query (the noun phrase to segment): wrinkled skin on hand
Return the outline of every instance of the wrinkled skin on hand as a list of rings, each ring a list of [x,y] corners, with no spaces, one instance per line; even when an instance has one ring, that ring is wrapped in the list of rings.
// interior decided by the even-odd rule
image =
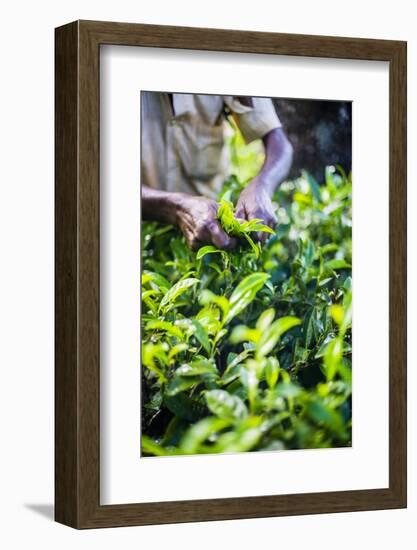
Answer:
[[[214,200],[199,196],[185,196],[178,207],[177,218],[177,223],[185,237],[188,245],[192,250],[197,250],[201,247],[208,244],[212,244],[218,248],[226,250],[233,248],[236,244],[236,239],[230,237],[225,233],[216,217],[218,205]]]
[[[270,192],[260,179],[254,178],[250,184],[241,192],[236,209],[236,217],[245,220],[250,220],[254,218],[258,218],[262,220],[264,224],[274,229],[277,222],[271,197]],[[268,238],[268,233],[260,232],[255,235],[256,240],[263,242]]]

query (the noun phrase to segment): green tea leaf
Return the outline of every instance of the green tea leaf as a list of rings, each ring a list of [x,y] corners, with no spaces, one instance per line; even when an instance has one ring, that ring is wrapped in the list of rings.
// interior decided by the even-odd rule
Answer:
[[[182,343],[177,344],[171,348],[170,349],[168,355],[168,359],[170,363],[179,353],[180,353],[188,349],[188,345],[182,342]]]
[[[240,366],[244,361],[252,352],[251,350],[247,349],[237,355],[235,354],[229,354],[227,365],[227,367],[221,379],[221,383],[225,385],[228,384],[240,376]]]
[[[270,227],[263,224],[263,220],[256,218],[252,218],[251,220],[245,221],[241,223],[241,230],[245,232],[266,232],[270,234],[275,234],[274,230],[270,228]]]
[[[222,199],[219,204],[217,213],[217,217],[225,231],[229,234],[234,235],[240,235],[241,229],[240,222],[235,218],[234,213],[234,208],[232,203],[228,200]]]
[[[265,310],[259,317],[256,323],[256,328],[262,332],[268,329],[271,325],[274,319],[275,315],[275,310],[272,308]]]
[[[183,333],[178,327],[171,323],[167,321],[162,321],[157,320],[153,321],[147,322],[146,329],[154,331],[162,331],[166,332],[179,339],[183,339]]]
[[[230,337],[230,341],[233,345],[244,341],[249,342],[257,343],[261,337],[262,332],[258,329],[252,329],[244,325],[239,325],[234,328],[232,333]]]
[[[342,358],[343,352],[343,347],[342,342],[339,338],[335,338],[328,343],[324,353],[324,363],[326,375],[328,380],[332,380],[336,374],[337,370]]]
[[[197,360],[189,364],[184,364],[178,368],[175,372],[175,376],[188,377],[194,377],[205,374],[213,375],[217,376],[218,373],[215,365],[212,360]]]
[[[186,432],[181,441],[179,446],[182,452],[186,454],[194,454],[202,450],[198,448],[206,439],[218,433],[229,426],[233,421],[232,419],[228,418],[206,417],[195,424]]]
[[[313,307],[307,314],[304,319],[302,332],[303,334],[303,341],[304,347],[308,349],[313,343],[315,335],[315,321],[316,309]]]
[[[259,341],[257,348],[257,353],[261,356],[265,356],[269,354],[273,349],[282,335],[289,330],[294,327],[301,323],[300,319],[293,317],[289,316],[287,317],[283,317],[275,321],[270,327],[270,328],[264,331]]]
[[[145,271],[142,275],[142,285],[146,284],[148,282],[154,283],[159,289],[165,291],[169,289],[171,285],[165,277],[159,273],[150,271]]]
[[[221,418],[231,419],[229,418],[238,419],[244,418],[248,415],[247,409],[243,401],[235,395],[231,395],[227,391],[221,390],[213,390],[205,393],[206,402],[209,409],[212,413]]]
[[[171,379],[166,388],[166,395],[170,396],[174,396],[181,392],[182,392],[202,382],[201,377],[194,377],[188,376],[184,377],[176,375]]]
[[[255,255],[256,259],[258,259],[259,258],[260,250],[258,245],[254,243],[254,242],[248,233],[244,233],[244,237],[247,241],[252,249]]]
[[[194,330],[194,335],[203,347],[207,354],[209,354],[211,349],[210,344],[209,338],[204,327],[203,326],[198,320],[194,319],[192,321],[195,331]]]
[[[255,448],[263,434],[261,427],[248,427],[247,429],[243,429],[236,432],[229,432],[220,436],[218,439],[217,446],[221,452],[229,453],[244,452],[249,451]]]
[[[160,304],[159,309],[167,311],[172,308],[176,300],[187,290],[193,286],[200,282],[199,279],[193,278],[187,278],[180,281],[170,288],[165,294]]]
[[[351,267],[351,265],[344,260],[342,259],[335,259],[325,262],[325,267],[329,270],[331,270],[346,269]]]
[[[141,439],[141,444],[142,452],[148,455],[157,456],[174,456],[180,454],[178,450],[165,447],[159,444],[154,441],[149,437],[144,434]]]
[[[224,316],[227,316],[228,312],[229,312],[230,306],[229,302],[225,296],[218,296],[209,290],[205,288],[200,294],[200,303],[203,305],[214,304],[218,306],[222,311]]]
[[[214,246],[212,245],[208,245],[199,249],[196,255],[196,259],[198,260],[202,259],[205,255],[215,253],[221,253],[222,251]]]
[[[242,280],[235,289],[229,299],[230,309],[226,317],[226,322],[228,322],[246,308],[253,300],[258,292],[270,277],[270,275],[265,273],[254,273],[249,275]]]
[[[279,373],[280,367],[278,359],[274,357],[269,357],[265,369],[265,378],[270,389],[273,389],[276,385],[279,377]]]
[[[335,304],[331,306],[330,311],[332,317],[335,323],[339,325],[339,326],[342,324],[344,316],[344,312],[343,307],[339,304]]]
[[[277,395],[287,398],[292,399],[299,397],[302,393],[302,389],[297,385],[293,383],[289,382],[284,382],[286,383],[279,383],[276,387],[275,392],[276,390]]]
[[[163,405],[176,417],[184,421],[195,422],[200,419],[202,407],[191,398],[184,393],[179,393],[172,396],[165,393],[163,397]]]

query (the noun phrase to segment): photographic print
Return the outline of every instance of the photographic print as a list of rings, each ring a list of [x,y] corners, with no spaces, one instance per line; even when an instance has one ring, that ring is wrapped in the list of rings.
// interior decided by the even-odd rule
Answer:
[[[404,508],[407,504],[406,429],[406,90],[407,46],[405,42],[76,20],[56,29],[55,266],[55,520],[78,529]]]
[[[349,447],[352,441],[351,373],[352,267],[351,159],[352,115],[350,102],[170,93],[143,91],[141,95],[141,193],[142,231],[141,380],[141,457],[320,448]]]

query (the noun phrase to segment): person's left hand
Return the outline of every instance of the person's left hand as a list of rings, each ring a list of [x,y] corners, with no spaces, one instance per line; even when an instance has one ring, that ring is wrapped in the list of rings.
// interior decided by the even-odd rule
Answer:
[[[251,182],[241,193],[237,203],[236,212],[236,217],[245,220],[250,220],[254,218],[259,218],[266,225],[274,229],[277,221],[274,211],[270,193],[266,186],[261,179],[254,178]],[[262,242],[266,240],[270,234],[263,232],[257,232],[254,237]]]

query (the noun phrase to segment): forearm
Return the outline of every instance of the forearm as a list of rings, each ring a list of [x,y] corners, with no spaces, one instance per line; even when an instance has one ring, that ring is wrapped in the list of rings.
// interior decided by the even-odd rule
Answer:
[[[287,176],[291,167],[293,156],[293,148],[285,134],[281,128],[277,128],[268,133],[263,139],[265,150],[265,160],[261,170],[256,179],[259,180],[271,196],[277,187]]]
[[[178,208],[185,194],[181,193],[173,193],[154,189],[147,186],[142,186],[142,190],[141,194],[142,200],[142,218],[147,221],[156,221],[168,224],[175,225],[178,223],[177,216]]]

